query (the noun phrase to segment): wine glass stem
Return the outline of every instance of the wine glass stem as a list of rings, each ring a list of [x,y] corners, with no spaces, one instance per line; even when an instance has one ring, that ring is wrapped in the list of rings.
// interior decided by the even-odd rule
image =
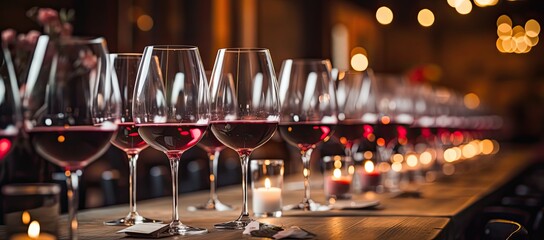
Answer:
[[[71,171],[67,170],[65,173],[66,178],[67,190],[68,204],[69,238],[73,240],[78,239],[78,222],[77,218],[78,200],[78,194],[79,176],[75,171]]]
[[[172,207],[172,221],[170,224],[171,227],[176,227],[180,225],[178,208],[178,174],[179,162],[180,158],[178,157],[170,157],[171,174],[172,178],[172,192],[173,196]]]
[[[217,198],[216,189],[216,185],[217,169],[220,152],[220,150],[215,150],[215,152],[209,152],[208,154],[210,161],[209,167],[210,173],[210,201],[216,202],[215,201]]]
[[[303,206],[303,210],[310,210],[310,203],[311,199],[310,198],[310,184],[309,179],[311,172],[310,162],[312,150],[311,148],[305,151],[301,151],[301,156],[303,164],[304,187],[304,197],[302,202]]]
[[[237,219],[242,221],[249,220],[248,203],[247,185],[248,179],[248,167],[249,157],[251,152],[249,151],[243,151],[239,153],[240,155],[241,164],[242,176],[242,186],[243,200],[242,211],[240,217]]]
[[[136,186],[137,176],[136,171],[137,161],[139,156],[136,152],[136,154],[131,153],[127,153],[127,156],[129,160],[129,193],[130,191],[129,198],[129,203],[130,209],[129,216],[133,216],[137,214],[136,203]]]

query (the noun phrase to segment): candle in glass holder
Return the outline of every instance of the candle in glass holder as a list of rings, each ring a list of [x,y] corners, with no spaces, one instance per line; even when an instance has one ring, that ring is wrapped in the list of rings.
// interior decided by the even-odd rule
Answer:
[[[366,160],[364,163],[363,170],[362,168],[359,172],[361,181],[360,183],[362,192],[363,191],[376,191],[376,189],[380,184],[380,174],[376,169],[374,163],[370,160]]]
[[[251,163],[252,189],[252,203],[254,215],[258,217],[280,217],[282,214],[282,199],[283,169],[283,160],[252,160]]]
[[[8,240],[15,239],[44,240],[56,239],[60,205],[59,196],[60,188],[57,184],[43,183],[28,183],[26,184],[13,184],[5,185],[2,189],[2,193],[4,197],[4,218],[6,226],[5,236],[1,236]]]
[[[350,193],[351,189],[352,178],[354,170],[354,166],[352,164],[351,158],[346,156],[328,156],[323,158],[324,168],[324,191],[326,198],[343,199],[348,199],[352,197]]]

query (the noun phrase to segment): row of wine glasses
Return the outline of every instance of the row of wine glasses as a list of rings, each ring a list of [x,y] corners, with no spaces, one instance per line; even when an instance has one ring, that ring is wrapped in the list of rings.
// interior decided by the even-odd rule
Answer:
[[[334,71],[329,60],[288,59],[283,62],[277,80],[269,51],[261,48],[228,48],[219,50],[208,82],[197,46],[159,45],[146,47],[141,54],[108,54],[104,39],[67,38],[52,42],[45,36],[39,39],[29,72],[23,100],[24,128],[39,154],[64,169],[68,186],[70,232],[72,240],[77,238],[77,220],[76,216],[78,179],[84,167],[99,157],[111,143],[126,152],[129,162],[130,209],[127,216],[104,223],[108,225],[126,225],[159,221],[141,216],[136,212],[136,164],[139,152],[149,146],[163,152],[169,158],[172,178],[172,219],[165,235],[186,235],[207,233],[207,229],[184,225],[180,220],[178,198],[178,169],[182,154],[190,148],[198,144],[210,155],[210,198],[204,209],[231,209],[219,201],[215,193],[215,182],[217,157],[225,145],[239,154],[242,171],[242,209],[239,217],[230,222],[214,224],[216,229],[242,229],[251,221],[247,200],[248,164],[251,153],[269,140],[277,129],[286,142],[300,149],[303,166],[304,192],[302,201],[293,208],[315,211],[320,206],[310,198],[310,156],[320,142],[327,141],[333,134],[343,144],[346,155],[353,156],[362,142],[375,142],[382,162],[388,162],[395,152],[409,151],[408,136],[409,130],[424,113],[417,112],[417,100],[410,92],[405,80],[397,76],[375,75],[371,70],[355,73]],[[0,133],[7,136],[15,136],[18,122],[17,91],[3,66],[0,105],[7,117],[0,118]],[[440,114],[429,114],[437,123]],[[5,103],[14,103],[8,111]]]

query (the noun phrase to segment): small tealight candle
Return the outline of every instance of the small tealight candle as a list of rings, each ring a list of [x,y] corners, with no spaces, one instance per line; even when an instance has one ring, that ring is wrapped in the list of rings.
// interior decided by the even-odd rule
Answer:
[[[360,185],[361,183],[361,190],[364,191],[376,191],[376,189],[380,184],[380,174],[376,169],[374,164],[371,160],[367,160],[364,162],[364,166],[363,168],[360,172],[361,180]]]
[[[334,169],[333,171],[333,175],[331,176],[326,176],[325,179],[325,184],[324,186],[326,195],[330,197],[340,198],[344,198],[349,197],[345,195],[348,194],[350,190],[351,182],[352,179],[351,176],[342,176],[342,173],[340,169]]]
[[[258,217],[280,217],[282,214],[282,194],[283,172],[283,160],[252,160],[251,164],[252,184],[252,203],[254,215]]]
[[[273,213],[281,210],[282,202],[281,193],[281,189],[277,187],[271,187],[270,179],[266,178],[265,181],[265,187],[255,188],[253,194],[253,210],[255,214],[268,213]]]
[[[40,225],[38,221],[32,221],[29,225],[27,233],[19,233],[11,235],[9,239],[12,240],[55,240],[58,239],[54,236],[48,233],[44,233],[40,232]]]

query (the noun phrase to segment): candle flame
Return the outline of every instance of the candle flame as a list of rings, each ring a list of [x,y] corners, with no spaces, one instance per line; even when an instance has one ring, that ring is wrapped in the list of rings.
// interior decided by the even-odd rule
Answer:
[[[364,164],[364,168],[367,173],[370,173],[374,171],[375,167],[373,162],[371,161],[366,161]]]
[[[29,237],[33,239],[35,239],[39,237],[40,233],[40,225],[38,221],[32,221],[30,224],[27,232]]]
[[[271,187],[271,180],[270,182],[269,178],[266,178],[264,182],[264,183],[266,189],[270,189]]]
[[[30,214],[26,211],[23,211],[22,216],[22,220],[23,224],[28,224],[30,222],[31,218]]]
[[[334,169],[333,173],[333,177],[336,178],[340,178],[342,175],[341,170],[337,168],[338,169]]]

